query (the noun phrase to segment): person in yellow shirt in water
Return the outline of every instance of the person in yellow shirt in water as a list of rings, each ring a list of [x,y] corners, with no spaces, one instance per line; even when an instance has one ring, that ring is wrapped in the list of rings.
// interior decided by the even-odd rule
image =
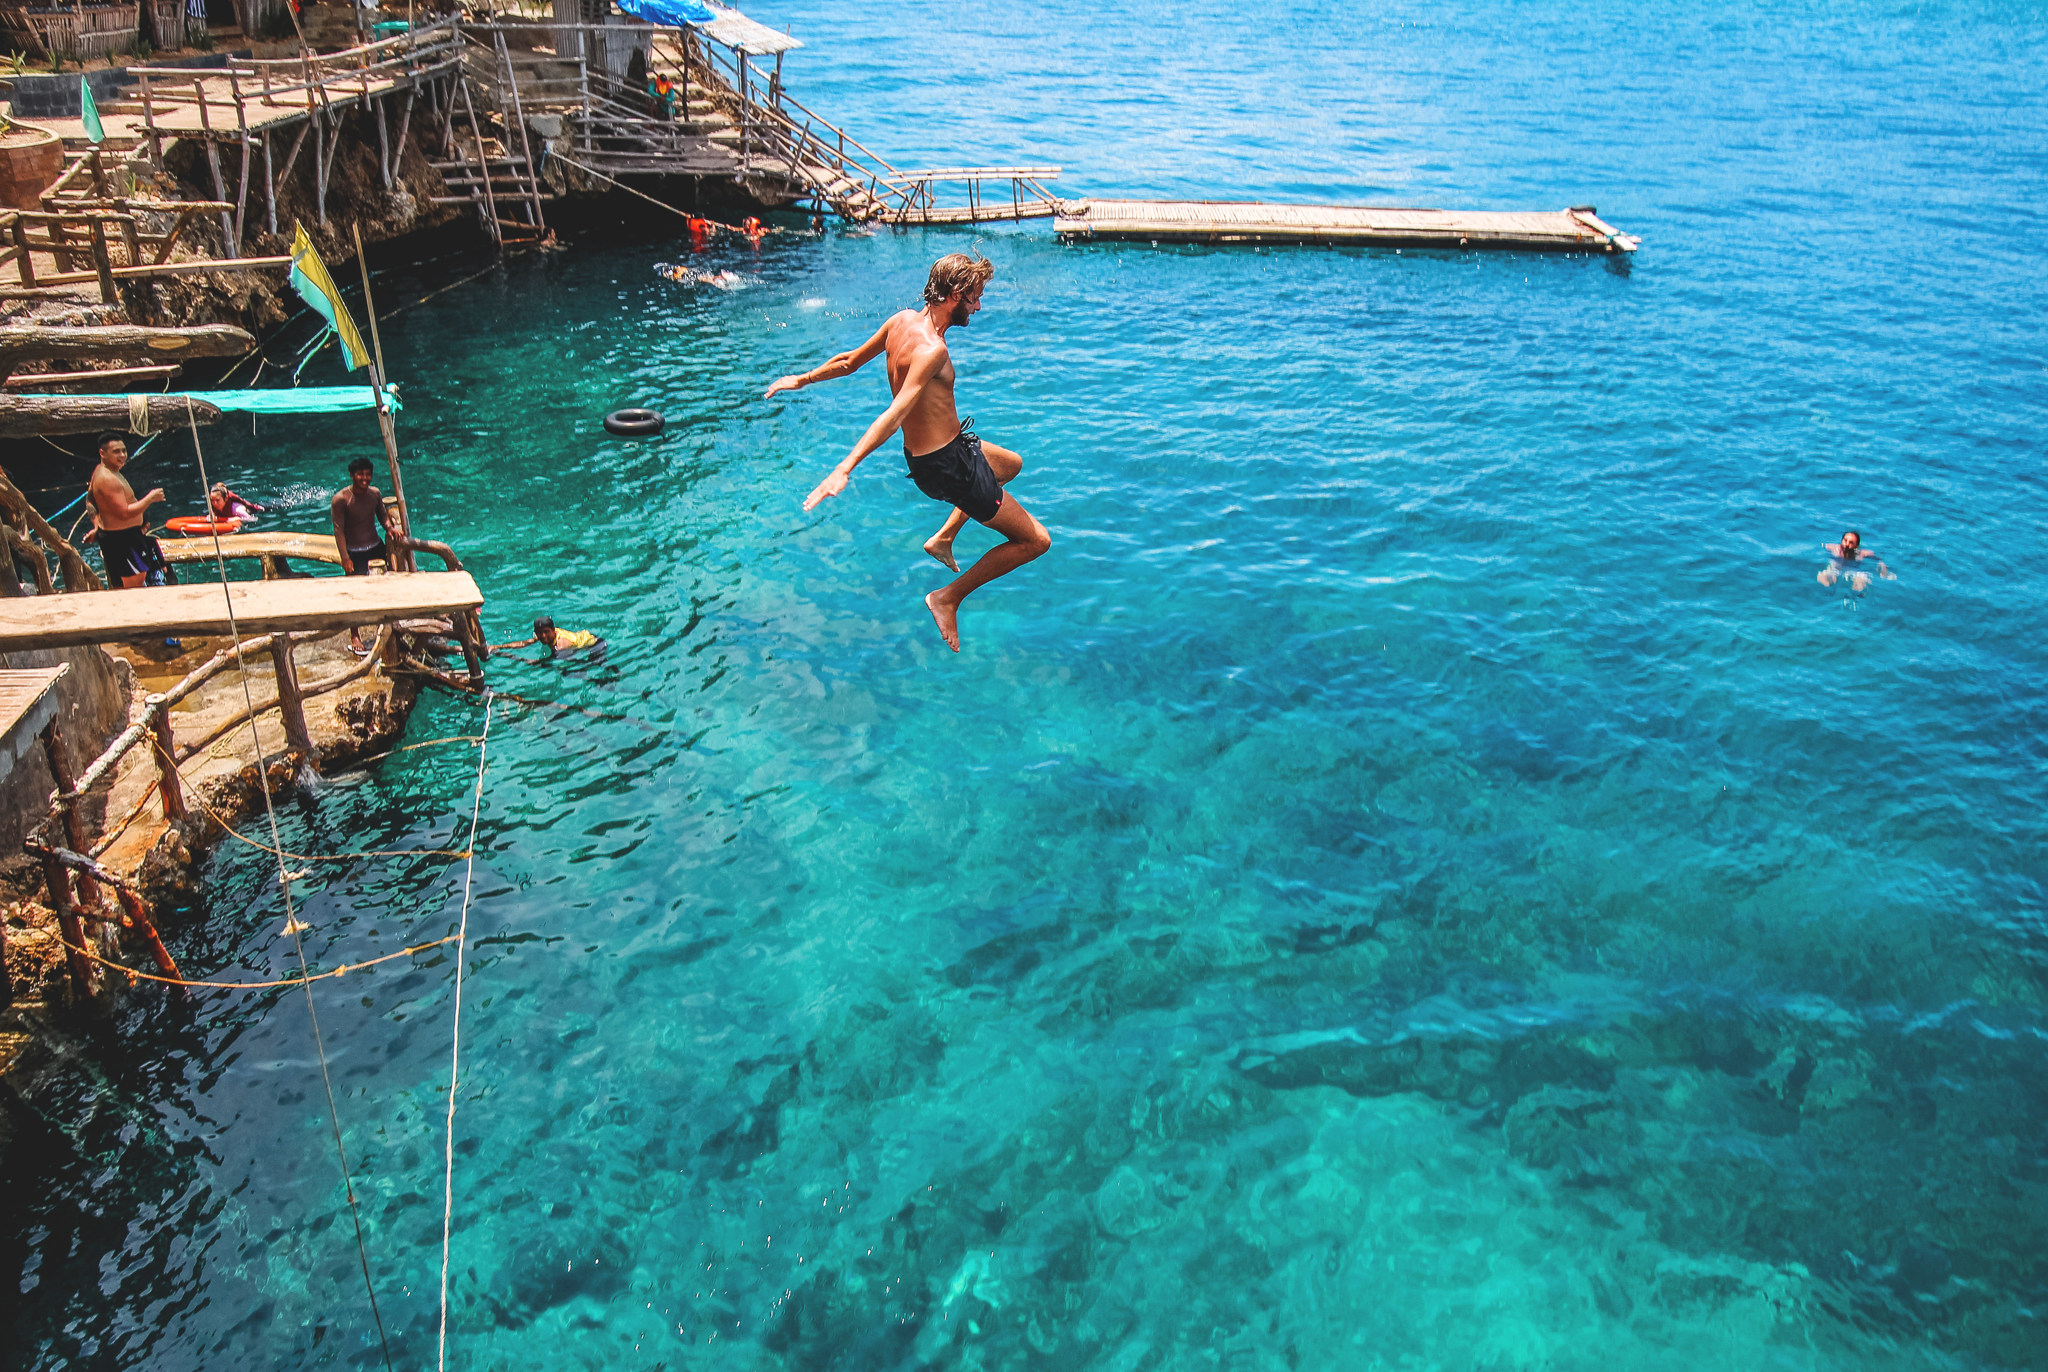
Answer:
[[[541,644],[548,648],[550,658],[562,657],[585,650],[592,650],[592,657],[600,656],[606,641],[600,636],[588,631],[557,628],[551,617],[543,616],[533,621],[534,637],[521,641],[491,646],[490,651],[497,652]]]

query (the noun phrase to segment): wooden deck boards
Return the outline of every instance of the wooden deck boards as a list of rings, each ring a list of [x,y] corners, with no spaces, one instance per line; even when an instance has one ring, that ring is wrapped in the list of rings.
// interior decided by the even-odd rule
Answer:
[[[1640,240],[1612,229],[1588,209],[1530,212],[1458,211],[1418,208],[1271,204],[1255,202],[1184,202],[1093,199],[1066,203],[1054,223],[1061,238],[1228,244],[1249,243],[1335,244],[1592,252],[1633,251]]]
[[[226,635],[232,631],[221,584],[215,583],[0,599],[0,652],[104,642],[195,635]],[[481,607],[482,596],[473,578],[463,571],[229,583],[238,628],[243,635],[290,630],[330,629],[436,615]]]
[[[54,688],[58,680],[69,670],[68,665],[61,664],[56,667],[0,670],[0,768],[8,767],[32,746],[37,736],[54,718],[58,703]]]
[[[282,531],[222,535],[218,540],[220,554],[231,559],[241,559],[279,556],[339,564],[340,555],[332,535]],[[213,562],[216,554],[216,540],[210,535],[166,536],[159,540],[167,561],[178,565]]]

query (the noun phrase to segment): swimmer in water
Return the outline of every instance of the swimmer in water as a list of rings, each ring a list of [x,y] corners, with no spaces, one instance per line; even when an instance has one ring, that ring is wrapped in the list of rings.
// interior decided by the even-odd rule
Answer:
[[[607,643],[601,636],[589,631],[558,628],[550,616],[541,616],[533,622],[534,637],[520,641],[489,646],[488,651],[493,653],[540,644],[546,648],[550,659],[561,657],[580,651],[591,650],[593,657],[603,658]]]
[[[676,264],[660,263],[655,266],[656,273],[669,280],[688,285],[706,285],[726,290],[736,289],[746,284],[746,278],[739,273],[728,270],[713,272],[704,272]]]
[[[220,519],[232,518],[248,521],[268,508],[234,492],[223,483],[215,482],[209,492],[209,503],[213,516]]]
[[[955,536],[970,517],[1005,537],[948,585],[923,598],[943,639],[953,651],[959,652],[958,608],[970,592],[1044,554],[1052,543],[1044,527],[1004,489],[1023,467],[1020,455],[980,439],[958,416],[955,401],[955,372],[944,335],[951,328],[967,328],[995,268],[986,260],[955,253],[940,258],[929,271],[922,310],[900,310],[859,348],[837,355],[810,372],[778,378],[763,397],[852,374],[884,351],[893,401],[803,503],[805,511],[844,491],[855,468],[900,428],[910,477],[925,495],[953,507],[941,528],[924,545],[924,552],[951,570],[959,571],[952,551]]]
[[[1866,562],[1873,564],[1875,575],[1881,579],[1896,580],[1895,574],[1873,553],[1861,546],[1860,533],[1851,529],[1843,535],[1839,544],[1824,545],[1831,557],[1831,562],[1817,573],[1817,581],[1824,586],[1833,586],[1846,575],[1853,590],[1860,593],[1868,589],[1872,579],[1872,571],[1863,569],[1862,564]]]

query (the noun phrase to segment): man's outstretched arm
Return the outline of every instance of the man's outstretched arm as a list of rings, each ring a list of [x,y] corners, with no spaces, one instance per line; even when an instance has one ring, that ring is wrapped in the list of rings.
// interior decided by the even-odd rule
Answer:
[[[885,322],[869,340],[858,349],[837,354],[821,366],[807,373],[786,375],[775,381],[764,394],[764,400],[784,390],[796,390],[817,382],[851,375],[884,350],[889,324]]]
[[[901,387],[886,410],[873,422],[853,449],[806,498],[803,508],[808,511],[828,497],[837,495],[844,490],[853,470],[896,431],[923,391],[946,361],[947,354],[943,344],[933,344],[915,355]]]

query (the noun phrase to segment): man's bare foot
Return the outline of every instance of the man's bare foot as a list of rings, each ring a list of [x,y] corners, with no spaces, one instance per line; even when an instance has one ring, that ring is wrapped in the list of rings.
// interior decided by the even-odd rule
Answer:
[[[923,544],[923,550],[935,560],[955,573],[959,571],[953,552],[953,538],[935,535]]]
[[[941,592],[932,592],[924,598],[926,606],[931,613],[943,638],[950,648],[957,653],[960,649],[957,621],[957,606],[946,605],[936,599]]]

